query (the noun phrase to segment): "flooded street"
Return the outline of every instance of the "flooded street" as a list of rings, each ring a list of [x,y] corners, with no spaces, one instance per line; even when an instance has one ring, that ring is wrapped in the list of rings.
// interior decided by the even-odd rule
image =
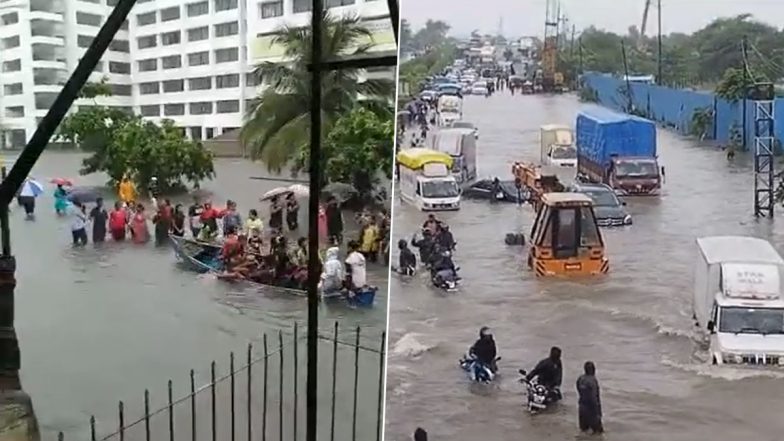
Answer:
[[[12,247],[18,263],[16,298],[16,323],[22,355],[22,382],[33,401],[44,439],[54,439],[56,431],[65,431],[68,439],[86,439],[89,435],[88,416],[95,414],[103,433],[116,426],[118,399],[134,403],[130,417],[137,418],[145,387],[151,390],[154,409],[165,400],[167,379],[174,379],[176,397],[185,394],[189,369],[196,369],[198,386],[209,379],[209,362],[217,359],[220,372],[225,374],[230,350],[243,355],[249,341],[259,346],[265,331],[276,343],[278,330],[290,334],[295,321],[301,323],[300,335],[305,336],[306,299],[250,291],[178,269],[172,249],[108,242],[97,248],[92,243],[83,249],[71,249],[69,219],[54,216],[51,184],[47,186],[47,194],[38,199],[36,222],[23,221],[23,211],[14,204],[12,216]],[[216,160],[217,180],[203,184],[204,189],[212,191],[214,204],[222,206],[228,197],[236,201],[244,218],[250,208],[260,208],[264,217],[268,208],[257,201],[261,195],[279,183],[248,179],[252,176],[265,175],[263,166],[240,160]],[[380,287],[374,309],[354,310],[340,303],[322,305],[321,326],[327,334],[339,319],[347,341],[353,341],[353,327],[362,326],[369,346],[377,347],[386,321],[386,266],[378,264],[369,267],[369,282]],[[62,176],[74,179],[77,185],[102,185],[105,179],[102,175],[78,176],[79,154],[49,153],[43,156],[31,174],[42,182]],[[300,225],[306,227],[306,209],[303,204]],[[300,374],[306,373],[302,356]],[[113,203],[115,195],[108,195],[107,202]]]
[[[438,215],[449,224],[458,244],[455,259],[464,282],[457,293],[446,295],[431,288],[425,270],[408,282],[396,277],[391,281],[390,346],[387,389],[386,440],[406,441],[418,425],[427,429],[433,439],[464,440],[563,440],[578,437],[575,382],[585,360],[595,361],[601,389],[607,440],[628,441],[735,439],[779,440],[784,430],[781,402],[784,391],[784,373],[708,366],[694,338],[691,317],[692,276],[698,235],[741,234],[768,238],[782,252],[783,227],[752,218],[753,180],[750,158],[739,157],[730,165],[722,152],[660,130],[658,140],[660,164],[666,167],[666,180],[662,197],[626,198],[634,226],[602,230],[610,259],[610,274],[605,278],[583,283],[536,279],[525,266],[524,253],[528,248],[505,246],[504,237],[507,232],[525,231],[527,239],[534,213],[531,207],[464,200],[460,211]],[[479,126],[478,157],[479,176],[510,179],[513,160],[539,161],[539,125],[554,123],[573,124],[580,104],[574,96],[511,96],[504,90],[489,98],[466,96],[463,119]],[[546,357],[552,344],[564,349],[564,400],[554,411],[532,417],[523,408],[525,389],[518,381],[517,368],[531,369],[538,360]],[[489,387],[471,386],[457,362],[485,324],[493,329],[501,360],[499,380]],[[425,215],[395,200],[393,239],[408,238],[421,227]]]

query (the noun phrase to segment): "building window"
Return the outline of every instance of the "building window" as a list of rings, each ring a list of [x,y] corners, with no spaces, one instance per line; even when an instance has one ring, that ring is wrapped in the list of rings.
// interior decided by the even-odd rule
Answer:
[[[17,59],[15,60],[7,61],[3,62],[3,67],[2,71],[5,72],[13,72],[20,71],[21,69],[21,59]]]
[[[128,40],[113,40],[109,45],[109,50],[125,53],[130,53],[130,46]]]
[[[180,79],[178,80],[169,80],[163,82],[163,89],[164,93],[171,93],[180,92],[184,91],[184,80]]]
[[[100,4],[100,0],[80,0],[82,1],[91,3],[96,4]]]
[[[125,20],[124,20],[120,27],[120,29],[124,30],[128,30],[129,28],[129,23],[127,19]]]
[[[171,56],[167,56],[162,58],[162,65],[163,69],[174,69],[182,67],[182,60],[181,55],[173,55]]]
[[[212,139],[214,136],[214,129],[212,128],[207,128],[206,131],[206,139]]]
[[[227,101],[219,101],[216,103],[217,113],[235,113],[239,112],[239,100],[229,100]]]
[[[293,13],[299,13],[308,12],[312,10],[312,0],[294,0],[293,5]]]
[[[15,48],[20,46],[20,37],[18,36],[14,36],[12,37],[4,38],[2,41],[2,48],[7,49]]]
[[[9,96],[14,95],[19,95],[23,94],[23,84],[21,83],[15,83],[11,84],[8,84],[4,85],[4,94]]]
[[[137,0],[137,2],[135,3],[139,4],[149,2],[154,0]]]
[[[325,7],[328,8],[332,8],[336,7],[352,5],[355,4],[355,0],[326,0],[325,3]]]
[[[160,10],[161,22],[165,22],[180,19],[180,10],[179,6],[175,6],[177,7],[172,7]]]
[[[199,141],[203,140],[202,139],[202,133],[201,127],[197,126],[194,126],[189,128],[192,140]]]
[[[212,82],[211,77],[201,77],[197,78],[192,78],[188,80],[188,89],[192,91],[199,90],[208,90],[212,88]]]
[[[156,117],[160,116],[160,106],[158,105],[144,105],[140,107],[140,112],[142,116],[147,117]]]
[[[209,64],[210,60],[209,59],[209,52],[206,51],[202,52],[192,53],[188,54],[188,66],[196,66]]]
[[[145,83],[139,83],[139,91],[141,95],[147,95],[156,94],[160,93],[160,84],[157,82],[149,82]]]
[[[136,16],[137,20],[137,26],[144,26],[154,24],[157,20],[155,11],[143,14],[139,14]]]
[[[212,102],[196,102],[194,103],[190,103],[189,108],[190,106],[190,114],[195,115],[203,115],[212,113]]]
[[[206,26],[202,27],[189,29],[187,32],[188,36],[188,41],[192,42],[197,41],[205,40],[209,38],[209,28]]]
[[[237,35],[239,30],[239,26],[238,22],[231,22],[225,23],[215,25],[215,37],[223,37],[228,36]]]
[[[161,41],[163,46],[170,45],[179,44],[181,41],[181,31],[174,31],[161,34]]]
[[[79,35],[77,37],[77,43],[78,47],[83,48],[89,48],[94,38],[93,36]]]
[[[138,63],[138,70],[141,72],[145,72],[154,71],[158,69],[157,64],[157,59],[146,59],[144,60],[140,60],[136,63]]]
[[[130,63],[110,61],[109,64],[109,72],[117,74],[131,74],[131,67]]]
[[[137,38],[137,45],[139,49],[143,49],[155,47],[157,46],[157,35],[148,35],[150,36],[145,36]]]
[[[106,2],[107,6],[113,7],[117,5],[119,1],[120,0],[107,0]]]
[[[270,1],[266,1],[259,4],[260,15],[262,19],[278,17],[283,15],[283,0],[272,0]]]
[[[114,84],[109,84],[110,90],[111,88],[112,95],[117,96],[132,96],[132,88],[130,85]]]
[[[254,87],[260,84],[261,84],[260,78],[259,77],[255,72],[251,72],[251,73],[246,74],[246,85],[250,87]]]
[[[184,115],[185,111],[185,104],[164,104],[164,116],[179,116]]]
[[[187,16],[192,17],[209,14],[209,1],[204,1],[196,3],[191,3],[187,5]]]
[[[12,25],[18,23],[19,21],[19,16],[17,12],[12,12],[14,13],[11,13],[0,16],[0,24],[4,25],[4,26],[8,25]]]
[[[230,10],[237,9],[238,5],[238,0],[214,0],[214,6],[215,12]]]
[[[6,117],[11,118],[21,118],[25,116],[24,107],[22,106],[15,106],[11,107],[6,107],[5,112]]]
[[[99,61],[93,70],[93,72],[103,72],[103,61]]]
[[[100,15],[93,14],[81,12],[76,12],[76,20],[77,24],[91,26],[100,27],[103,19]]]
[[[220,89],[229,88],[239,87],[239,74],[230,74],[226,75],[222,75],[216,76],[216,88]]]
[[[221,63],[237,61],[239,59],[239,55],[238,48],[227,48],[223,49],[219,49],[215,51],[215,63]]]

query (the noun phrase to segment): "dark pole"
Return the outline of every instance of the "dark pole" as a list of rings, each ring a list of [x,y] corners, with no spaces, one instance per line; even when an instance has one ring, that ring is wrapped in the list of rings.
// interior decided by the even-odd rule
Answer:
[[[743,76],[743,94],[741,98],[742,102],[742,135],[741,148],[745,149],[747,136],[747,106],[748,86],[750,82],[749,73],[749,69],[747,61],[747,46],[748,42],[746,34],[742,39],[742,46],[741,44],[743,68],[742,66]]]
[[[390,19],[392,24],[394,36],[397,44],[398,40],[399,24],[399,8],[397,0],[387,0],[387,2],[390,14]]]
[[[581,38],[579,38],[578,41],[578,48],[579,64],[579,68],[580,74],[584,74],[584,66],[583,51],[583,47]]]
[[[662,63],[663,59],[662,54],[662,7],[661,0],[658,0],[658,34],[657,38],[658,52],[658,63],[657,84],[662,85],[663,83],[663,73]]]
[[[308,313],[307,342],[306,424],[306,441],[313,441],[317,440],[318,380],[318,320],[319,300],[318,285],[320,277],[319,240],[318,222],[321,176],[321,89],[323,20],[324,14],[323,0],[313,0],[312,17],[311,79],[310,126],[309,212]]]
[[[624,40],[621,41],[622,56],[624,68],[624,72],[627,92],[628,106],[629,106],[627,111],[630,112],[633,110],[633,104],[631,87],[629,75],[628,64],[627,60],[625,44]]]
[[[570,57],[573,56],[574,52],[575,39],[576,31],[576,25],[573,25],[572,28],[570,43]]]

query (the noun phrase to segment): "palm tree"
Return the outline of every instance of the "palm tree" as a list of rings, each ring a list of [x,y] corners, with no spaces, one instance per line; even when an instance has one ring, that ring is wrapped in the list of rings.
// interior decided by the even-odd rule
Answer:
[[[241,131],[240,140],[253,157],[262,160],[271,171],[278,172],[309,145],[309,131],[310,75],[307,68],[311,58],[311,27],[299,28],[284,26],[272,38],[271,45],[281,45],[284,49],[284,62],[264,62],[256,67],[254,75],[264,81],[264,88],[250,105],[246,121]],[[394,81],[383,79],[370,79],[359,83],[360,69],[345,69],[322,73],[322,129],[325,134],[339,117],[349,113],[356,105],[360,104],[378,112],[386,112],[391,119],[391,102],[395,88]],[[340,57],[364,55],[373,47],[371,32],[360,23],[359,17],[354,15],[336,19],[331,14],[324,12],[322,60],[331,60]]]

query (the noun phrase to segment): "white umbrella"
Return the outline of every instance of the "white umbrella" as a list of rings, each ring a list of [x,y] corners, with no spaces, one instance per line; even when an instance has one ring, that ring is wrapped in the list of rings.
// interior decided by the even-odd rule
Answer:
[[[289,185],[288,190],[295,195],[295,196],[304,198],[309,196],[310,195],[308,186],[301,184],[294,184],[290,186]]]
[[[259,200],[264,201],[287,194],[292,193],[291,189],[287,187],[278,187],[273,189],[266,192]]]
[[[44,189],[42,185],[37,181],[33,179],[27,179],[23,184],[19,194],[19,196],[28,197],[37,197],[44,193]]]

